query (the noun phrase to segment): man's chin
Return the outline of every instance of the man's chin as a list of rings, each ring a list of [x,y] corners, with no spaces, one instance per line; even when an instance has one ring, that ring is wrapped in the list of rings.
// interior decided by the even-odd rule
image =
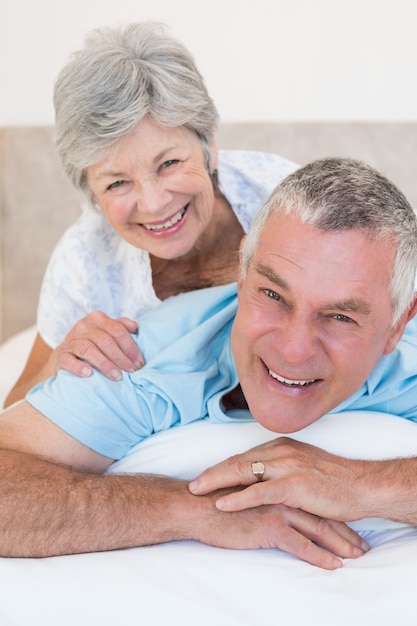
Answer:
[[[263,407],[262,409],[256,408],[250,412],[258,423],[268,430],[276,433],[285,434],[289,434],[297,432],[308,426],[319,419],[324,414],[320,412],[316,415],[308,411],[308,417],[305,412],[279,412],[276,407]]]

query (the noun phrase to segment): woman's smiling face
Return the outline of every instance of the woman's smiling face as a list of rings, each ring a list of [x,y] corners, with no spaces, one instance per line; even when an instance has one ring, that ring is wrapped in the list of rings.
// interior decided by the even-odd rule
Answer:
[[[144,249],[156,257],[170,259],[184,255],[191,250],[212,219],[214,207],[214,191],[201,144],[194,132],[184,127],[164,128],[155,123],[151,118],[145,117],[132,132],[117,143],[100,162],[87,168],[87,179],[94,198],[119,236],[134,246]]]

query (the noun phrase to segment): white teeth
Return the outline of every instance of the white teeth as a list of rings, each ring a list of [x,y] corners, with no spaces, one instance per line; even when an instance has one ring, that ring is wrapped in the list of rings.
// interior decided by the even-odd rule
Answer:
[[[164,223],[158,224],[159,225],[143,224],[143,225],[147,230],[156,231],[161,231],[169,228],[181,220],[186,210],[186,207],[177,212],[174,216]]]
[[[293,386],[304,386],[309,385],[315,382],[316,379],[304,380],[295,380],[287,379],[281,376],[280,376],[271,370],[269,369],[269,373],[273,378],[286,385]]]

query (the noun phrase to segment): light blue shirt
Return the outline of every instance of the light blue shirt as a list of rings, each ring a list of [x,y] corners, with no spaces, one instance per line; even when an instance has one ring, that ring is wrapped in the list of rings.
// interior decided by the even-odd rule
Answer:
[[[248,411],[224,412],[221,401],[222,396],[237,385],[238,381],[230,344],[230,332],[237,307],[236,283],[183,294],[170,298],[153,311],[145,314],[140,320],[140,332],[136,340],[146,360],[146,366],[132,374],[124,374],[120,381],[114,382],[97,372],[88,378],[79,378],[61,370],[57,376],[38,386],[28,394],[26,400],[62,429],[87,446],[112,459],[122,458],[132,447],[153,433],[202,419],[220,422],[253,419]],[[417,323],[413,320],[408,326],[394,353],[382,357],[366,383],[350,398],[332,412],[360,409],[385,412],[417,421]]]

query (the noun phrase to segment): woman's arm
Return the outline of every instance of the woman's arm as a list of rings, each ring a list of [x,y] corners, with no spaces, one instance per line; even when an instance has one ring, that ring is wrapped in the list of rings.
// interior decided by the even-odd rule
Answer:
[[[50,357],[53,351],[42,339],[39,334],[37,334],[30,353],[24,368],[19,378],[7,396],[4,403],[5,408],[23,398],[30,389],[35,385],[48,377],[47,372],[47,366]]]

